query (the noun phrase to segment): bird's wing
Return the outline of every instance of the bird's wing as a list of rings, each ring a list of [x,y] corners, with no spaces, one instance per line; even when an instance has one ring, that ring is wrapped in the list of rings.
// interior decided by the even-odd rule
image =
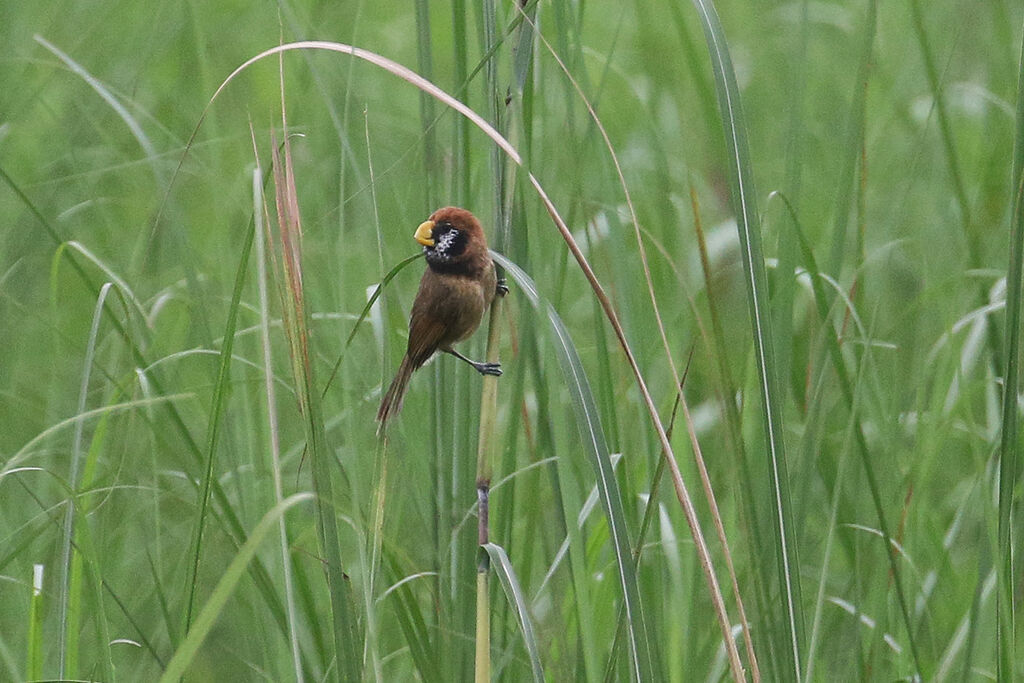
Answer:
[[[415,306],[410,321],[407,355],[412,363],[414,369],[423,365],[438,349],[444,340],[447,330],[447,325],[427,311],[416,310]]]

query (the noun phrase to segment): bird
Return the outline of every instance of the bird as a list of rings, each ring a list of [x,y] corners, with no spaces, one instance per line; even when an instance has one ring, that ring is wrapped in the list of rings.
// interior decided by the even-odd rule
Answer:
[[[446,352],[469,364],[482,375],[501,376],[501,363],[473,361],[454,349],[455,344],[468,338],[477,328],[496,295],[504,295],[508,290],[504,282],[498,280],[482,227],[478,219],[469,210],[450,206],[436,210],[415,230],[414,239],[422,246],[427,265],[411,310],[407,350],[392,382],[383,397],[377,416],[380,432],[389,419],[399,412],[413,372],[422,366],[438,351]]]

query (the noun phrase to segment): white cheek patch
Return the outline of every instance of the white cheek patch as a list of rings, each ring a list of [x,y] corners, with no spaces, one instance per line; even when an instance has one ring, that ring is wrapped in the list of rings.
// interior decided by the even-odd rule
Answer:
[[[435,250],[443,254],[447,254],[448,250],[450,249],[456,238],[457,234],[455,230],[449,230],[441,235],[435,246]]]

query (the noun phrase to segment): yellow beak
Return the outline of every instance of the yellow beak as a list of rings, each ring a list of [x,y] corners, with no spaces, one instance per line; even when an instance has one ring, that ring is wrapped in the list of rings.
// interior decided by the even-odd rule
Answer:
[[[435,225],[433,221],[428,220],[419,225],[414,235],[414,239],[421,244],[428,247],[434,246],[435,242],[432,236],[432,231]]]

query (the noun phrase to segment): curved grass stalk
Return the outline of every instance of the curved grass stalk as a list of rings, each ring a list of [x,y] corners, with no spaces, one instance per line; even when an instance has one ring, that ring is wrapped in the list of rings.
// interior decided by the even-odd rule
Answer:
[[[537,30],[537,35],[568,79],[585,105],[601,136],[612,160],[629,212],[636,239],[648,294],[656,323],[675,386],[680,388],[678,394],[694,455],[719,542],[722,548],[740,618],[746,651],[754,680],[758,681],[761,677],[752,642],[749,627],[720,513],[696,434],[696,429],[685,397],[682,391],[682,380],[674,360],[655,292],[653,280],[636,210],[619,160],[605,127],[579,84],[549,42]],[[743,668],[733,639],[728,631],[723,630],[723,640],[734,680],[743,680]],[[729,624],[729,618],[724,605],[716,602],[715,607],[721,624]],[[691,534],[702,534],[700,528],[691,527]],[[536,29],[532,20],[524,14],[524,20]],[[714,567],[709,565],[704,571],[714,573]],[[637,556],[642,545],[642,540],[637,543]]]
[[[761,247],[760,224],[751,162],[738,87],[723,29],[711,0],[692,0],[701,20],[712,65],[724,135],[729,154],[729,183],[741,248],[747,289],[757,370],[761,393],[762,415],[769,459],[769,473],[774,506],[772,518],[779,572],[779,586],[784,604],[785,659],[790,670],[785,675],[799,681],[802,677],[801,657],[803,622],[798,550],[794,527],[783,431],[781,401],[776,373],[764,258]]]

